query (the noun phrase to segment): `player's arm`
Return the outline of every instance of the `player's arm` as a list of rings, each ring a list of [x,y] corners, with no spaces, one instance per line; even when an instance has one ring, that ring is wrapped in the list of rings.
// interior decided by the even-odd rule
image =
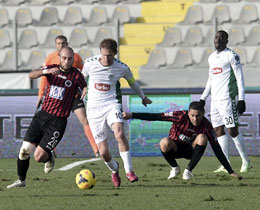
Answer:
[[[238,89],[238,100],[245,100],[245,88],[243,72],[242,68],[242,64],[240,63],[240,59],[238,55],[236,54],[232,54],[230,61],[234,74],[236,78]]]
[[[147,104],[151,104],[152,102],[149,98],[145,96],[143,92],[138,83],[133,76],[133,75],[129,68],[126,69],[126,74],[124,78],[126,79],[129,85],[136,93],[142,100],[142,104],[145,106],[147,106]]]
[[[209,76],[207,81],[206,86],[201,96],[200,100],[205,102],[210,93],[211,89],[211,85],[212,79],[211,70],[209,70]]]
[[[162,119],[162,114],[160,113],[135,113],[127,112],[123,112],[123,118],[124,120],[133,119],[137,119],[151,121],[161,121]]]
[[[210,143],[214,153],[215,153],[216,156],[220,163],[221,163],[231,176],[232,176],[239,179],[239,180],[242,179],[242,176],[239,175],[234,172],[230,165],[221,148],[218,142],[212,139],[215,137],[211,137],[210,136],[209,140]],[[211,141],[210,139],[211,138]]]
[[[50,74],[53,75],[57,75],[61,72],[60,71],[58,67],[51,67],[53,68],[49,68],[37,69],[33,70],[29,73],[29,77],[30,79],[34,79],[38,78],[42,76],[46,76]]]
[[[243,114],[244,113],[246,109],[245,96],[245,88],[243,72],[241,62],[240,64],[240,59],[238,55],[236,54],[232,54],[230,61],[232,68],[236,78],[238,90],[238,97],[237,110],[239,114]]]

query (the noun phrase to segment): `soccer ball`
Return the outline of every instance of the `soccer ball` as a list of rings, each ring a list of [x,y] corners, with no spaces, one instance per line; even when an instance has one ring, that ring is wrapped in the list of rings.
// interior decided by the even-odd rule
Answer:
[[[96,183],[96,180],[94,172],[92,172],[92,171],[88,169],[83,169],[85,170],[81,170],[76,176],[76,183],[79,189],[92,189]]]

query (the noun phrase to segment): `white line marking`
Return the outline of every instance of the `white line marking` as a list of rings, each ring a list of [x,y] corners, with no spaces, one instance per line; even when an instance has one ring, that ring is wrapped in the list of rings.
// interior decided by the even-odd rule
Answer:
[[[87,162],[93,162],[101,160],[101,158],[94,158],[90,159],[81,161],[77,161],[73,163],[67,165],[61,168],[60,168],[56,170],[63,171],[69,170],[79,165],[83,164]]]

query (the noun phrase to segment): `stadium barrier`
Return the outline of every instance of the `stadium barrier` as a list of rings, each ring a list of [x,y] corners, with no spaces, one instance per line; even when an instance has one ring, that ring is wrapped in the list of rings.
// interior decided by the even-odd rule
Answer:
[[[0,158],[16,158],[26,131],[36,110],[37,90],[0,90]],[[139,112],[168,112],[178,110],[186,110],[191,101],[199,100],[201,94],[203,89],[180,89],[144,89],[145,94],[154,102],[146,107],[141,104],[140,98],[134,94],[132,90],[128,89],[122,89],[123,97],[123,107],[124,111]],[[130,120],[125,123],[125,130],[130,142],[131,151],[133,156],[160,156],[159,143],[160,139],[168,135],[169,130],[171,126],[171,122],[152,122],[137,120]],[[260,155],[260,93],[260,88],[248,88],[246,92],[247,111],[240,117],[240,131],[244,136],[249,155]],[[74,114],[72,112],[68,120],[67,129],[62,140],[57,147],[57,151],[58,157],[93,157],[93,153],[88,141],[87,141],[82,127]],[[112,131],[111,133],[109,143],[111,151],[114,156],[118,156],[117,144],[115,140]],[[230,140],[230,155],[238,155],[237,151],[231,139]],[[206,117],[210,118],[209,112],[210,102],[210,97],[206,102]],[[209,145],[204,155],[212,155],[213,153]]]

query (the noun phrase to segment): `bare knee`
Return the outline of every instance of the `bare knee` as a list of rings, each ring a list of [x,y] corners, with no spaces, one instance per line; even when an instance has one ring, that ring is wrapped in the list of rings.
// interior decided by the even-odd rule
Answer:
[[[207,145],[208,137],[204,134],[199,134],[196,138],[194,142],[194,143],[199,145],[206,146]]]
[[[174,140],[172,140],[167,137],[163,138],[160,142],[160,148],[162,152],[166,152],[172,149],[174,149],[176,152],[177,148],[174,142],[172,141]]]
[[[34,154],[34,158],[37,162],[41,162],[45,163],[49,158],[49,154],[40,147],[38,146],[35,151]]]

